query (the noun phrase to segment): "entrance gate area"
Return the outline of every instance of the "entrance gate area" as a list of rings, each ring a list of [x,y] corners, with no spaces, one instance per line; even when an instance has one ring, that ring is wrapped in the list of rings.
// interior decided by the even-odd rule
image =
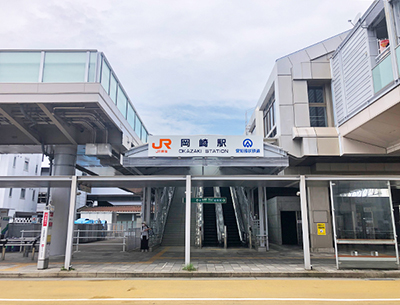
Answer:
[[[24,177],[0,177],[0,186],[5,187],[33,187],[44,186],[71,187],[70,214],[68,224],[67,248],[65,254],[64,266],[87,263],[101,263],[106,261],[110,263],[144,264],[186,264],[190,262],[200,265],[231,263],[260,264],[264,266],[286,264],[301,266],[305,269],[311,269],[311,257],[313,261],[313,267],[324,265],[334,267],[335,262],[333,253],[321,254],[310,254],[310,243],[308,230],[311,226],[307,218],[306,177],[257,176],[237,177],[181,177],[166,176],[160,177],[86,177],[39,177],[35,179]],[[140,229],[134,228],[110,226],[107,230],[91,230],[74,227],[76,184],[71,186],[71,182],[74,178],[79,183],[84,183],[93,187],[142,187],[149,191],[144,191],[145,197],[143,201],[143,217],[153,228],[156,234],[150,238],[152,251],[144,255],[137,250],[140,243]],[[243,202],[246,198],[253,207],[248,212],[234,211],[235,219],[241,244],[235,247],[224,249],[224,243],[209,248],[207,244],[196,244],[196,234],[206,234],[197,228],[197,205],[190,203],[190,197],[198,196],[193,193],[199,188],[212,188],[216,185],[220,185],[219,196],[230,196],[233,208],[236,202]],[[184,208],[184,239],[183,246],[163,246],[162,242],[165,226],[168,222],[169,210],[173,201],[180,203]],[[288,185],[292,186],[298,184],[300,195],[295,199],[299,201],[299,210],[291,210],[283,207],[288,203],[282,203],[280,208],[275,211],[277,217],[273,216],[274,198],[268,198],[266,188],[282,188]],[[338,258],[347,247],[339,247],[345,240],[337,238],[335,242],[337,268],[339,267]],[[343,216],[334,216],[345,221],[335,223],[336,235],[341,226],[349,226],[349,219],[345,211]],[[229,185],[237,185],[248,190],[244,195]],[[343,192],[336,193],[331,202],[336,205],[337,198],[344,198]],[[362,212],[378,215],[370,205]],[[186,187],[186,192],[173,193],[175,189]],[[322,178],[307,177],[308,181],[321,181]],[[220,235],[224,238],[231,233],[226,230]],[[273,236],[280,236],[281,243],[275,241]],[[364,231],[373,236],[370,229],[366,227]],[[382,178],[397,182],[397,178]],[[346,188],[346,194],[352,193],[352,189]],[[384,222],[386,229],[390,228],[389,222]],[[374,236],[381,236],[376,233],[380,229],[374,229]],[[276,229],[275,218],[278,223],[280,231]],[[369,227],[381,225],[378,221]],[[395,253],[394,258],[396,263],[399,254]],[[14,254],[7,256],[7,260],[12,258]],[[362,258],[354,254],[355,260]],[[325,177],[326,182],[333,178]],[[212,205],[206,207],[216,210]],[[60,258],[51,258],[56,262]],[[228,218],[226,213],[223,213],[224,218]],[[182,201],[184,195],[187,203]],[[253,185],[258,185],[258,190]],[[174,198],[175,193],[179,198]],[[241,212],[240,220],[238,216]],[[201,221],[206,221],[205,217]]]

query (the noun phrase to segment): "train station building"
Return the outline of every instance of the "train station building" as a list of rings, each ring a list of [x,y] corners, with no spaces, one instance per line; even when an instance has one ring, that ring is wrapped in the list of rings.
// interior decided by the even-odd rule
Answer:
[[[234,136],[198,135],[150,135],[105,55],[97,50],[0,50],[0,149],[2,153],[43,153],[54,158],[53,174],[49,177],[0,177],[0,187],[51,187],[51,204],[55,208],[50,250],[52,255],[65,255],[65,266],[70,266],[74,237],[75,203],[78,189],[119,187],[140,195],[142,199],[142,220],[150,224],[155,232],[152,242],[154,246],[185,246],[185,263],[190,263],[190,247],[248,247],[257,251],[268,251],[272,245],[291,245],[303,248],[305,269],[311,269],[310,253],[330,253],[335,256],[337,268],[398,268],[399,260],[396,231],[399,227],[400,183],[399,132],[400,100],[399,73],[400,1],[377,0],[356,23],[353,29],[283,57],[277,60],[243,135]],[[83,176],[75,176],[75,168],[87,174]]]

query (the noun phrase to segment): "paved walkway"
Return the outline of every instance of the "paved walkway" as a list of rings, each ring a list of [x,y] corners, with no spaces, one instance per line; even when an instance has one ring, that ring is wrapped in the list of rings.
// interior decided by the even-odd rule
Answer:
[[[191,261],[197,270],[193,272],[183,271],[184,261],[184,247],[158,247],[152,252],[141,252],[137,251],[123,252],[118,247],[98,246],[94,243],[80,247],[80,251],[74,253],[72,263],[74,271],[61,271],[63,264],[63,257],[51,257],[48,270],[37,270],[36,264],[37,256],[33,262],[30,257],[24,257],[18,252],[8,252],[4,261],[0,261],[0,278],[11,277],[101,277],[105,278],[112,277],[126,278],[133,277],[354,277],[383,278],[390,277],[400,278],[400,270],[383,271],[379,270],[336,270],[334,254],[312,254],[311,259],[313,270],[309,271],[304,270],[303,253],[301,247],[282,247],[273,245],[268,252],[260,252],[243,248],[231,249],[209,248],[197,249],[192,247],[191,254]]]

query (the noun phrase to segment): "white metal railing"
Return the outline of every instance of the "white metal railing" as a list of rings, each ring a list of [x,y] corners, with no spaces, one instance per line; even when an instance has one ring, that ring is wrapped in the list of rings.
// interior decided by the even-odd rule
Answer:
[[[21,242],[20,252],[22,252],[24,244],[25,244],[24,240],[27,238],[37,237],[41,232],[41,230],[21,230],[20,233],[21,231],[20,244]],[[32,236],[26,236],[26,234],[30,235]]]
[[[95,246],[121,246],[123,252],[130,250],[137,249],[140,245],[140,228],[136,228],[128,231],[122,230],[84,230],[80,229],[74,230],[74,240],[75,252],[79,252],[79,247],[83,246],[94,245],[91,243],[96,242]],[[114,242],[106,242],[112,240]]]

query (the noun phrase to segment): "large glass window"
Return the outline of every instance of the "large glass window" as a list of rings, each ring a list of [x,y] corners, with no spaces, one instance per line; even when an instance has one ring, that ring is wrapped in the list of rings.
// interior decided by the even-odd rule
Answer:
[[[113,102],[116,103],[117,103],[117,90],[118,84],[116,80],[114,75],[112,74],[111,73],[110,89],[110,93],[109,95]]]
[[[43,75],[43,82],[84,82],[85,78],[86,62],[87,56],[86,52],[46,52],[45,57]]]
[[[96,70],[97,56],[97,52],[90,52],[89,70],[88,73],[88,82],[95,82],[96,74]]]
[[[317,87],[309,87],[308,90],[309,112],[310,116],[310,127],[327,127],[326,104],[324,97],[324,91],[322,85]]]
[[[117,102],[117,106],[120,111],[124,117],[125,118],[126,118],[127,110],[127,99],[125,95],[120,86],[118,86]]]
[[[141,138],[142,142],[146,143],[147,141],[147,133],[143,125],[142,124]]]
[[[110,69],[105,60],[103,59],[102,65],[101,80],[101,84],[107,93],[108,94],[109,94],[110,78]]]
[[[141,138],[141,130],[142,124],[138,116],[136,116],[135,129],[135,133],[139,136],[137,137]]]
[[[387,181],[331,181],[331,188],[332,193],[335,228],[335,239],[337,252],[337,256],[339,267],[375,268],[377,266],[395,266],[396,258],[396,244],[393,223],[392,205],[389,186]]]
[[[41,57],[41,52],[0,52],[0,82],[39,82],[39,76]]]
[[[386,182],[378,182],[374,181],[366,182],[338,181],[333,183],[333,195],[334,199],[337,234],[337,239],[394,239],[391,214],[390,199],[388,186]]]
[[[128,101],[128,107],[127,120],[130,125],[131,126],[134,131],[135,129],[135,121],[136,117],[137,117],[132,105]]]
[[[269,138],[275,137],[277,129],[276,125],[275,112],[275,97],[273,93],[272,95],[269,99],[265,109],[264,112],[264,137]]]

